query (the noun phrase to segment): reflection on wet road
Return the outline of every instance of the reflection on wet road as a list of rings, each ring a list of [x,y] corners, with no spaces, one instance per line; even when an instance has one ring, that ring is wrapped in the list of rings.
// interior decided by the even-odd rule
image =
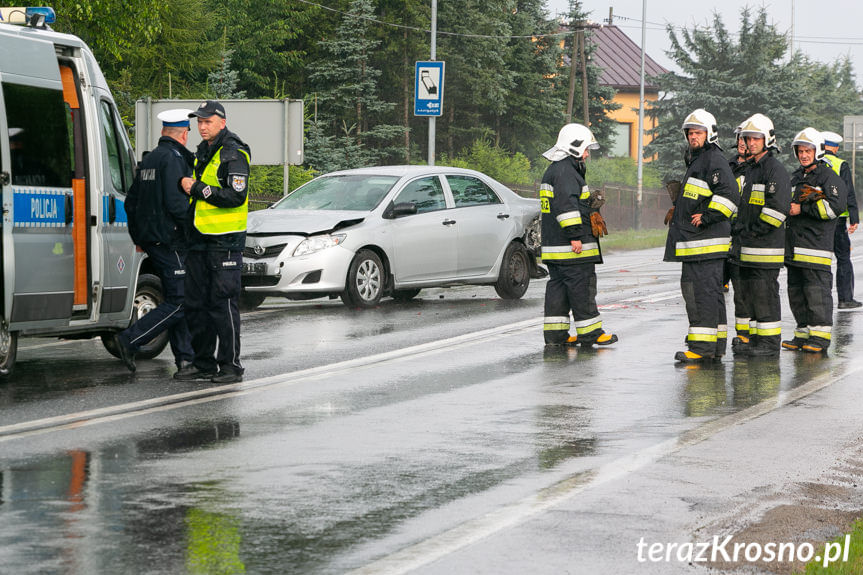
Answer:
[[[830,359],[786,352],[777,360],[732,360],[690,368],[675,366],[671,359],[685,332],[685,313],[675,291],[678,267],[643,262],[643,253],[600,275],[604,323],[622,338],[613,349],[543,349],[541,333],[542,283],[533,286],[523,302],[492,300],[486,287],[434,292],[407,306],[389,304],[367,313],[350,311],[337,304],[271,304],[244,318],[247,381],[213,396],[201,384],[173,385],[169,359],[143,363],[134,377],[90,342],[22,349],[18,377],[0,387],[0,566],[13,573],[339,573],[364,566],[471,524],[475,535],[535,512],[524,503],[573,495],[610,470],[625,473],[619,462],[659,457],[706,425],[757,406],[780,404],[794,390],[840,373],[861,350],[853,335],[863,315],[838,313]],[[17,437],[14,425],[88,412],[60,431],[46,424],[39,432]]]

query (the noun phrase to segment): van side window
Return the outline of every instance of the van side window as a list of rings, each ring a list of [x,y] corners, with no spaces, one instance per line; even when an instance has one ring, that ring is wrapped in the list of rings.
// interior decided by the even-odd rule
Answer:
[[[62,91],[5,82],[3,88],[7,119],[11,165],[11,180],[14,185],[70,188],[72,175],[70,148],[69,119],[66,105],[63,99]]]
[[[101,105],[101,121],[105,144],[106,158],[110,173],[112,185],[115,191],[125,194],[132,182],[133,169],[128,154],[124,153],[124,140],[117,123],[116,117],[109,102],[102,100]]]

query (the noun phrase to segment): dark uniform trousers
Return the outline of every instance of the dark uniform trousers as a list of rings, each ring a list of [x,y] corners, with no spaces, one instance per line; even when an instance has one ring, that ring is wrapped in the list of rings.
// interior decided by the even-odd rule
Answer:
[[[240,362],[240,318],[238,300],[241,290],[242,252],[222,250],[191,250],[186,261],[187,277],[186,303],[188,323],[195,352],[194,364],[199,370],[238,374],[242,374],[244,370]]]
[[[555,317],[568,318],[571,310],[577,333],[577,341],[583,345],[593,344],[598,337],[604,333],[596,304],[597,282],[594,263],[563,265],[546,262],[549,272],[549,279],[546,285],[544,314],[546,318]],[[544,339],[546,344],[564,344],[570,336],[569,329],[544,329]]]
[[[854,277],[853,266],[851,260],[851,245],[849,235],[847,231],[847,218],[840,216],[837,220],[834,239],[834,253],[836,257],[836,284],[838,299],[841,302],[852,301],[854,294]]]
[[[681,290],[685,303],[690,326],[687,342],[689,350],[705,357],[723,356],[726,348],[727,334],[725,300],[723,291],[724,259],[711,259],[699,261],[686,261],[682,262]]]
[[[780,349],[781,337],[781,302],[779,294],[779,268],[760,268],[745,266],[737,266],[738,276],[734,284],[735,322],[737,334],[749,336],[751,346],[757,346],[776,350]]]
[[[829,347],[833,321],[832,274],[831,270],[813,269],[787,265],[787,278],[789,303],[797,326],[795,333],[796,338],[808,339],[808,343],[820,346],[824,349]]]
[[[172,249],[160,244],[149,244],[141,246],[152,262],[161,283],[165,300],[154,309],[140,318],[127,329],[117,336],[133,353],[153,338],[167,329],[171,348],[176,362],[192,362],[194,354],[191,343],[191,338],[185,316],[184,301],[185,267],[186,253]]]

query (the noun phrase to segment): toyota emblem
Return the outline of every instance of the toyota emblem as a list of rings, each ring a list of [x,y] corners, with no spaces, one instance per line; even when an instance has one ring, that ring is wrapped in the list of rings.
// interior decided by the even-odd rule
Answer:
[[[260,256],[264,254],[265,253],[265,249],[263,246],[259,245],[255,245],[254,247],[254,251],[255,255]]]

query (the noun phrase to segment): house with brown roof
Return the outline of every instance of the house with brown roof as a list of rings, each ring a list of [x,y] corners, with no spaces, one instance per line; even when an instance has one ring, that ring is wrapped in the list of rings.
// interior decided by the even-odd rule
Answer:
[[[637,161],[638,147],[638,115],[640,88],[641,60],[641,48],[618,27],[613,25],[607,25],[591,30],[587,35],[587,41],[595,46],[592,56],[592,63],[602,69],[600,84],[612,87],[617,91],[614,100],[622,106],[618,109],[610,113],[609,117],[617,123],[616,137],[609,145],[603,146],[611,156],[630,156]],[[649,108],[650,102],[658,100],[659,88],[653,78],[668,71],[645,54],[645,106]],[[654,127],[656,123],[645,116],[644,132]],[[645,147],[653,138],[645,133],[643,142]]]

